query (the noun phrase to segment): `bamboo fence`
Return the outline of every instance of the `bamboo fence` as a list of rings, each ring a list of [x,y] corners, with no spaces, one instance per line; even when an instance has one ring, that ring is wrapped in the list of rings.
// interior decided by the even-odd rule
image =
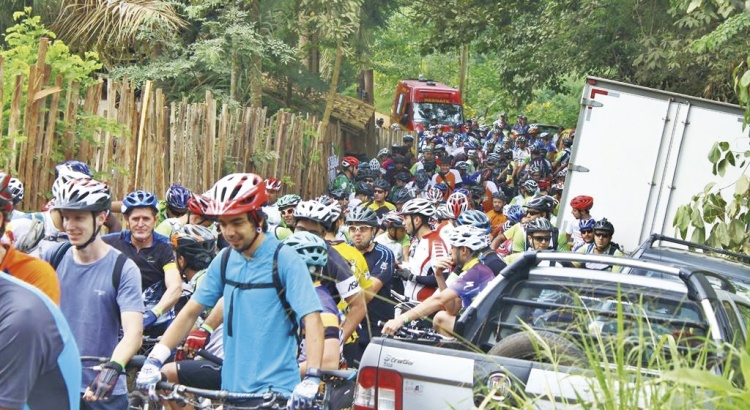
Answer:
[[[4,90],[0,80],[0,102],[5,91],[12,96],[6,126],[0,109],[0,135],[4,132],[11,144],[7,169],[25,183],[26,191],[21,210],[39,210],[49,198],[56,163],[65,159],[77,159],[88,163],[98,178],[109,183],[117,199],[135,189],[146,189],[162,197],[171,183],[179,183],[197,192],[204,192],[223,175],[234,172],[253,172],[265,177],[280,177],[285,183],[282,193],[297,193],[305,197],[321,195],[328,184],[326,159],[341,143],[341,125],[333,122],[321,138],[320,122],[315,116],[283,111],[270,115],[265,108],[219,106],[211,94],[207,92],[204,102],[167,101],[162,91],[148,81],[141,90],[126,79],[116,81],[103,79],[85,89],[74,83],[63,84],[63,77],[50,78],[50,67],[44,63],[49,41],[41,39],[37,63],[30,68],[26,90],[22,74],[17,76],[10,90]],[[93,129],[92,135],[84,138],[80,134],[85,125]],[[97,121],[107,121],[108,126],[96,126]],[[4,63],[0,58],[0,79]]]

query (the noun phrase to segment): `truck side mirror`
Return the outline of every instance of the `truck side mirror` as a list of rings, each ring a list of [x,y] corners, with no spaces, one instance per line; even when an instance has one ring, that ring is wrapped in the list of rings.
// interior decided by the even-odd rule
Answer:
[[[400,120],[400,123],[405,126],[407,125],[409,121],[409,117],[408,114],[403,114]]]

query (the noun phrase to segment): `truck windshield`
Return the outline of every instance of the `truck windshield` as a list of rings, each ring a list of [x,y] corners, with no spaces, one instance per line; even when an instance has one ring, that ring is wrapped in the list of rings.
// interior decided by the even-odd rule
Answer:
[[[415,124],[421,122],[427,125],[434,118],[436,119],[438,124],[455,124],[463,121],[463,117],[462,106],[457,104],[441,103],[434,103],[421,102],[413,104],[413,120]]]

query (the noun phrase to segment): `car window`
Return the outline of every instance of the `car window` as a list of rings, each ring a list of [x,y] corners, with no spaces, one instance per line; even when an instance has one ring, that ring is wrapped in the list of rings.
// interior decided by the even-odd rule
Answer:
[[[741,319],[738,315],[738,313],[731,302],[723,299],[722,303],[726,312],[732,329],[742,330],[742,326],[740,322]],[[737,337],[732,340],[733,344],[737,347],[741,347],[745,344],[741,337],[741,334],[736,334]]]

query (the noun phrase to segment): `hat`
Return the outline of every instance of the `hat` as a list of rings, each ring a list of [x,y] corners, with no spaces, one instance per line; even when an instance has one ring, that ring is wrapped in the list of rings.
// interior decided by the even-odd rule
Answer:
[[[396,154],[398,155],[394,155],[393,158],[394,163],[398,163],[402,164],[405,163],[406,160],[404,156],[400,155]]]

